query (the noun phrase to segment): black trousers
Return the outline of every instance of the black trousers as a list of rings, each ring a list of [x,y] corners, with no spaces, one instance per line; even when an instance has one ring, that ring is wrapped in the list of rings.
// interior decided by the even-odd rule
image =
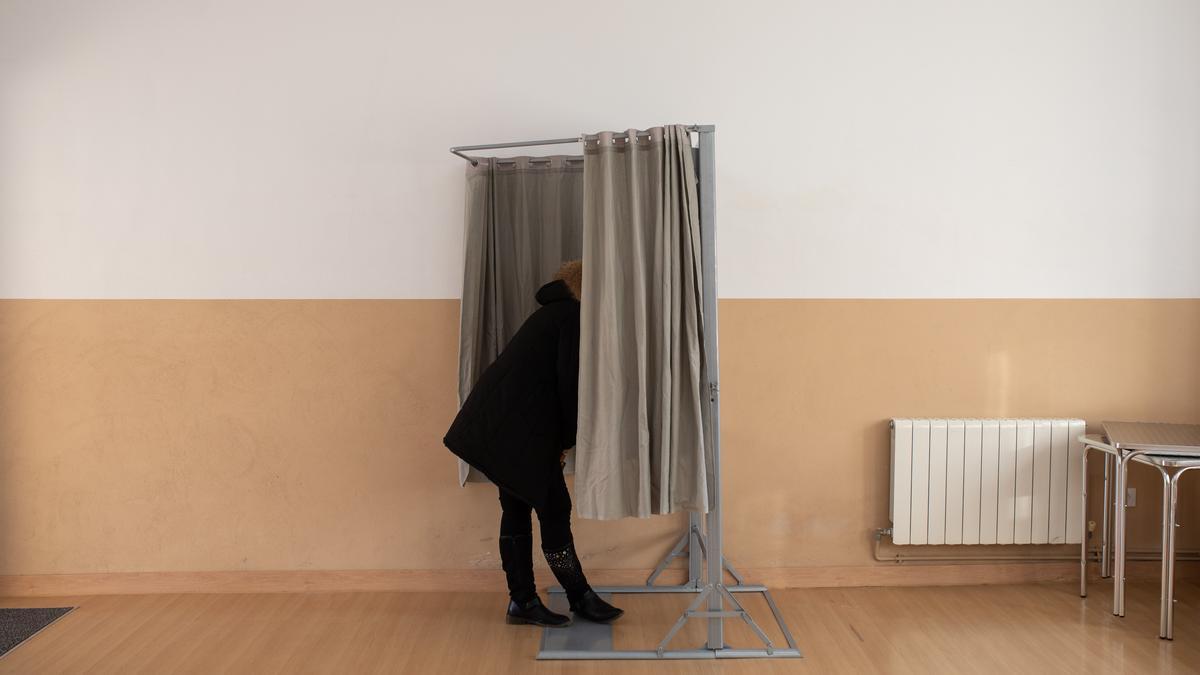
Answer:
[[[537,511],[541,534],[543,552],[550,568],[565,591],[573,608],[590,588],[574,548],[570,522],[572,505],[562,472],[554,471],[545,505]],[[499,495],[502,511],[500,531],[500,551],[511,598],[518,603],[524,603],[536,597],[532,555],[532,506],[501,488]]]
[[[553,476],[545,506],[537,512],[543,549],[556,551],[569,545],[573,542],[570,524],[572,505],[564,477],[561,472],[552,472]],[[502,509],[500,535],[509,537],[532,536],[532,507],[518,497],[500,488],[499,497]]]

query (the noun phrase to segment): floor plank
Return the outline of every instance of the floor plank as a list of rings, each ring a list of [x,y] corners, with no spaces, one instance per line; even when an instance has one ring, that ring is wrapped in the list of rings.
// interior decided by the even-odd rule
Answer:
[[[1098,583],[1087,600],[1078,598],[1074,584],[960,587],[798,589],[773,592],[806,658],[799,661],[535,662],[539,631],[502,623],[504,599],[500,593],[364,593],[136,595],[59,598],[0,598],[0,606],[79,606],[75,610],[0,659],[0,673],[476,673],[734,673],[1175,673],[1200,671],[1200,584],[1184,581],[1178,591],[1175,642],[1157,639],[1158,601],[1156,584],[1131,583],[1124,620],[1111,616],[1111,589]],[[627,649],[653,649],[690,599],[691,595],[619,595],[615,601],[628,611],[613,633],[617,647]],[[776,643],[783,639],[760,595],[738,595]],[[703,621],[688,624],[671,645],[677,648],[698,647],[706,637]],[[727,641],[734,646],[756,646],[754,635],[738,621],[728,622]]]

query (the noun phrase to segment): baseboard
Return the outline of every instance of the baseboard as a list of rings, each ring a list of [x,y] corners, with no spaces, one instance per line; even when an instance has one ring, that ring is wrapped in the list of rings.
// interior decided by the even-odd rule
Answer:
[[[1060,581],[1078,577],[1078,565],[1058,563],[995,563],[963,564],[895,563],[867,566],[762,568],[746,570],[747,578],[774,588],[862,587],[873,586],[929,586],[1007,584]]]
[[[505,579],[501,570],[445,570],[224,571],[204,572],[142,572],[74,574],[0,575],[0,597],[113,595],[118,594],[358,592],[502,592]],[[912,563],[859,566],[751,568],[740,570],[748,583],[763,584],[773,589],[835,587],[982,585],[1069,581],[1078,579],[1077,563],[1037,563],[993,564],[928,564]],[[644,582],[650,570],[588,570],[588,576],[594,585],[638,585]],[[1129,562],[1127,578],[1134,580],[1158,580],[1160,567],[1158,562]],[[1182,561],[1175,566],[1180,579],[1200,578],[1200,564]],[[658,578],[661,585],[684,581],[683,570],[671,569]],[[550,579],[548,570],[539,570],[539,578],[545,585]]]
[[[763,584],[773,588],[825,588],[834,587],[987,585],[1078,581],[1080,568],[1077,562],[1015,562],[1011,563],[975,563],[965,564],[909,563],[861,566],[752,568],[744,571],[748,582]],[[1161,563],[1152,561],[1128,561],[1126,578],[1135,581],[1151,580],[1156,581],[1160,578]],[[1176,579],[1200,579],[1200,562],[1176,562]],[[1098,564],[1089,564],[1089,583],[1100,583]]]
[[[182,593],[279,593],[377,591],[484,591],[504,589],[505,580],[502,570],[283,570],[275,571],[149,572],[0,576],[0,596],[41,596]]]

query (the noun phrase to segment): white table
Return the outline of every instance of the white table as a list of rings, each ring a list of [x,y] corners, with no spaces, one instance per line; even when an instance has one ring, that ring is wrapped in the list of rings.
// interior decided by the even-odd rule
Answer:
[[[1155,466],[1163,477],[1163,577],[1161,583],[1160,638],[1173,639],[1173,594],[1175,513],[1178,491],[1178,479],[1188,470],[1200,467],[1200,425],[1171,424],[1136,422],[1102,422],[1108,443],[1116,452],[1116,475],[1115,490],[1118,505],[1114,515],[1114,614],[1123,617],[1125,613],[1126,487],[1129,462],[1134,461]]]
[[[1173,631],[1175,536],[1178,494],[1178,481],[1181,475],[1191,469],[1200,468],[1200,457],[1176,457],[1145,454],[1132,456],[1128,460],[1155,466],[1162,476],[1164,490],[1162,528],[1162,549],[1163,553],[1160,594],[1160,637],[1168,640],[1173,639]]]

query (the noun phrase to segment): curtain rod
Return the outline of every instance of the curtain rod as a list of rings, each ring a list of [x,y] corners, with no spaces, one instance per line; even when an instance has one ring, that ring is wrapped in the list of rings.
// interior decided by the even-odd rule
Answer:
[[[513,142],[451,147],[449,151],[453,154],[471,162],[473,166],[478,166],[478,161],[464,154],[465,151],[483,150],[538,146],[574,143],[580,143],[590,139],[598,138],[598,134],[582,135],[577,137]],[[693,132],[715,132],[715,125],[690,125],[685,128]]]

